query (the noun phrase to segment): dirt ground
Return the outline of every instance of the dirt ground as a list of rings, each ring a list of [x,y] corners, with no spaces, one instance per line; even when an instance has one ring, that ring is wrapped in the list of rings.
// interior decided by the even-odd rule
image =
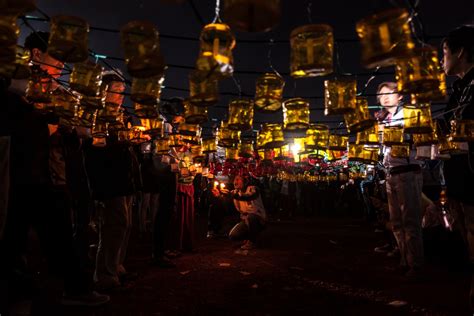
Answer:
[[[160,269],[150,265],[151,238],[134,235],[130,244],[127,268],[138,273],[138,278],[130,283],[121,291],[111,293],[111,303],[97,309],[61,307],[55,300],[55,295],[48,293],[34,309],[37,315],[139,315],[398,315],[469,315],[467,300],[469,284],[467,274],[460,266],[430,263],[426,264],[426,278],[422,281],[410,281],[390,270],[397,265],[397,260],[374,252],[374,247],[380,245],[380,238],[368,224],[361,220],[341,219],[302,219],[270,222],[259,243],[259,248],[246,253],[235,253],[238,245],[225,239],[209,240],[205,238],[205,219],[198,220],[198,239],[195,252],[173,260],[178,267],[171,269]]]

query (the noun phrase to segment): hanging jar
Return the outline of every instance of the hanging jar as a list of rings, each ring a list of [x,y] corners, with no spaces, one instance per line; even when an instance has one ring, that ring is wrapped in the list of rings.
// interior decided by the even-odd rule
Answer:
[[[226,147],[225,150],[225,157],[226,161],[237,161],[239,158],[239,152],[237,147]]]
[[[329,162],[332,162],[337,161],[342,159],[344,155],[344,151],[338,150],[328,150],[327,153],[327,158]],[[344,150],[347,150],[347,146],[346,149]]]
[[[364,146],[361,144],[349,143],[348,152],[348,160],[351,161],[363,162],[364,160]]]
[[[329,135],[329,144],[328,148],[331,150],[340,151],[348,150],[347,149],[349,138],[348,136],[340,135],[336,134],[333,134]]]
[[[181,139],[184,144],[195,145],[200,145],[201,143],[201,138],[202,137],[198,136],[182,135]]]
[[[199,72],[203,73],[208,78],[219,78],[232,76],[233,70],[233,58],[232,51],[234,48],[236,43],[235,38],[228,25],[220,23],[213,23],[205,26],[202,31],[200,37],[200,56],[197,61],[196,68]]]
[[[79,126],[90,128],[92,128],[95,123],[97,115],[98,110],[85,107],[83,105],[79,105],[77,112],[77,118]]]
[[[202,141],[203,153],[208,154],[217,152],[217,139],[213,137],[214,138],[204,138]]]
[[[178,131],[180,135],[195,136],[200,137],[201,135],[202,129],[199,125],[195,124],[193,124],[181,123],[179,126]]]
[[[333,72],[333,56],[334,40],[332,27],[325,24],[312,24],[299,27],[293,30],[290,35],[290,43],[291,47],[290,54],[290,60],[291,76],[295,78],[322,76],[327,75]]]
[[[203,149],[200,143],[199,145],[195,145],[191,146],[190,150],[192,159],[193,159],[193,163],[198,163],[204,161],[205,157],[205,156],[203,153]]]
[[[283,91],[285,83],[282,77],[274,73],[266,73],[261,76],[257,78],[256,82],[255,105],[257,111],[271,113],[275,112],[281,109],[282,105],[282,101]]]
[[[142,133],[147,134],[153,137],[163,137],[164,131],[164,124],[163,119],[159,118],[140,118],[141,124],[144,128]]]
[[[403,143],[403,127],[401,126],[385,126],[383,130],[382,143],[383,145],[388,146],[397,145]]]
[[[183,102],[184,106],[184,112],[185,122],[188,124],[200,124],[204,123],[208,121],[208,112],[207,107],[200,107],[193,105],[188,99]]]
[[[135,115],[140,118],[156,118],[158,115],[158,110],[156,106],[152,105],[148,105],[136,103],[134,103],[134,107]]]
[[[433,125],[431,115],[431,109],[429,104],[412,104],[410,105],[404,105],[403,109],[404,125],[404,133],[417,133],[415,134],[432,133],[433,131]]]
[[[30,65],[31,55],[29,50],[24,48],[20,46],[10,46],[8,47],[0,47],[0,76],[7,78],[18,79],[16,80],[28,79],[31,75]]]
[[[99,95],[101,90],[102,78],[103,67],[97,64],[90,62],[86,62],[82,63],[76,63],[73,68],[70,78],[70,88],[86,96],[94,97]]]
[[[284,137],[283,129],[281,124],[273,123],[266,123],[262,125],[261,131],[259,135],[262,135],[261,144],[264,148],[268,148],[270,149],[282,147],[286,144]]]
[[[446,91],[438,91],[442,85],[440,81],[445,76],[440,76],[441,71],[437,54],[437,50],[432,47],[426,46],[414,50],[414,55],[409,57],[403,58],[397,60],[395,69],[396,71],[395,75],[397,80],[398,92],[404,94],[417,94],[417,100],[421,102],[433,101],[446,95]]]
[[[106,96],[105,91],[100,90],[98,96],[90,96],[82,95],[80,103],[84,106],[91,109],[99,110],[104,108],[105,104],[105,100]]]
[[[132,144],[141,144],[149,140],[150,137],[147,135],[143,133],[145,128],[143,127],[145,126],[137,125],[133,125],[129,130],[129,139]]]
[[[436,129],[436,125],[434,125],[433,128],[433,132],[431,133],[416,134],[412,134],[413,142],[415,146],[426,146],[439,143],[438,142],[438,137]]]
[[[228,128],[234,130],[245,131],[253,129],[253,125],[254,109],[252,100],[239,99],[237,100],[233,100],[229,103]]]
[[[410,154],[410,145],[408,144],[395,144],[391,146],[390,151],[390,155],[394,158],[408,158]]]
[[[37,103],[51,103],[51,94],[53,87],[53,82],[51,77],[44,71],[40,67],[34,66],[32,69],[32,73],[30,78],[28,84],[26,91],[26,97],[30,102]]]
[[[445,71],[440,68],[442,67],[438,67],[437,75],[438,79],[437,81],[439,85],[435,88],[432,90],[428,90],[422,91],[416,94],[416,99],[420,101],[421,102],[437,102],[435,101],[441,102],[446,100],[447,94],[446,76],[444,72]]]
[[[370,128],[360,132],[356,134],[356,144],[364,145],[365,150],[371,150],[378,151],[380,147],[379,144],[380,142],[379,129],[378,125],[374,123],[374,125]]]
[[[56,90],[52,92],[51,97],[52,98],[51,102],[54,106],[54,110],[56,114],[60,117],[65,118],[74,118],[77,114],[78,109],[80,100],[80,97],[76,95],[61,88],[57,88]]]
[[[160,52],[159,37],[158,31],[152,23],[145,21],[132,21],[123,26],[120,32],[121,36],[121,42],[124,54],[128,72],[132,77],[145,78],[156,76],[163,76],[165,68],[165,65],[163,57]]]
[[[356,99],[357,93],[357,84],[356,80],[348,79],[343,79],[339,78],[334,80],[324,80],[325,94],[325,115],[333,115],[344,114],[352,112],[357,109],[357,103]]]
[[[0,14],[3,15],[13,15],[17,16],[29,12],[36,10],[36,1],[34,0],[1,0],[0,3]]]
[[[154,145],[154,153],[157,155],[163,155],[167,154],[170,150],[170,140],[167,138],[158,138],[160,139],[156,139],[153,141]]]
[[[0,46],[6,47],[13,46],[17,44],[18,38],[20,33],[20,29],[17,23],[17,15],[0,15]]]
[[[224,0],[222,10],[223,18],[233,29],[244,32],[266,32],[270,30],[279,22],[281,14],[280,4],[280,0],[262,0],[258,1],[248,0]]]
[[[228,128],[228,124],[226,121],[222,121],[221,126],[217,129],[217,133],[218,145],[222,147],[237,147],[238,144],[240,140],[240,136],[241,132],[242,131],[232,130]]]
[[[451,131],[448,140],[454,142],[474,142],[474,120],[451,120],[450,125],[451,123]]]
[[[182,141],[182,135],[174,133],[173,134],[169,134],[169,146],[173,148],[181,147],[185,144]]]
[[[218,81],[212,78],[207,78],[198,71],[192,71],[189,75],[189,79],[190,93],[189,100],[193,105],[202,107],[206,107],[211,106],[217,103],[218,99]]]
[[[154,76],[145,78],[133,78],[132,81],[131,92],[130,97],[132,101],[142,104],[148,105],[152,105],[157,106],[161,95],[161,90],[164,79],[163,75]]]
[[[397,59],[413,55],[414,43],[411,37],[410,21],[411,17],[408,11],[402,8],[397,8],[378,13],[367,17],[361,20],[356,23],[356,30],[359,37],[362,48],[362,64],[367,68],[383,67],[394,65]]]
[[[375,121],[371,116],[369,111],[367,99],[362,97],[356,97],[356,108],[352,111],[345,113],[344,116],[346,126],[348,133],[356,133],[370,128],[374,125]]]
[[[319,124],[311,124],[307,130],[306,133],[305,149],[328,149],[329,133],[329,128],[327,125]]]
[[[50,25],[50,34],[47,53],[54,58],[62,62],[73,63],[82,62],[86,60],[89,55],[88,44],[89,24],[83,19],[78,17],[61,15],[58,15],[51,18]]]
[[[254,155],[254,143],[252,140],[246,139],[245,140],[241,140],[239,144],[238,145],[238,153],[239,157],[246,158],[252,158]]]
[[[283,115],[284,129],[288,131],[299,131],[307,129],[309,124],[310,117],[309,102],[301,98],[293,98],[287,100],[283,102]]]

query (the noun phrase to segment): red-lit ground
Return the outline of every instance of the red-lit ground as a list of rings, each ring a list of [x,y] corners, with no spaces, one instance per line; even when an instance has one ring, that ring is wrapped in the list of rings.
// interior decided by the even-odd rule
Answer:
[[[205,219],[199,221],[199,239],[195,253],[185,255],[175,260],[178,268],[165,270],[149,266],[150,241],[132,237],[127,265],[128,269],[139,273],[138,279],[129,284],[124,291],[112,293],[112,300],[107,306],[96,309],[61,307],[53,302],[55,295],[49,293],[41,305],[35,308],[40,315],[252,315],[469,315],[467,302],[468,284],[466,274],[460,268],[448,269],[446,265],[429,263],[426,268],[427,276],[425,282],[409,282],[388,269],[396,266],[396,260],[373,252],[373,248],[378,245],[379,238],[364,221],[314,218],[291,221],[272,222],[262,236],[260,248],[245,255],[234,253],[237,245],[227,240],[205,240]],[[403,301],[402,306],[390,306],[399,303],[393,301]]]

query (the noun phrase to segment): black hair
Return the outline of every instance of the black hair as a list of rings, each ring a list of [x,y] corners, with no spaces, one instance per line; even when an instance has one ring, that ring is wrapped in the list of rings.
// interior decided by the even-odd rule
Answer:
[[[457,53],[460,49],[464,48],[464,51],[467,55],[467,62],[474,62],[474,27],[470,25],[463,25],[449,32],[447,37],[442,40],[442,44],[446,44],[449,49],[450,49],[452,53]]]
[[[46,52],[48,48],[48,43],[50,34],[51,33],[47,32],[37,31],[39,32],[31,32],[25,40],[24,47],[29,50],[32,51],[35,47],[44,53]]]

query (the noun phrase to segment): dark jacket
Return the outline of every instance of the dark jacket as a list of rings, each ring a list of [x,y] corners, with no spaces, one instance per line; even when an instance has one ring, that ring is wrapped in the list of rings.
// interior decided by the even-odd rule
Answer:
[[[474,204],[474,143],[469,143],[469,155],[452,155],[450,159],[445,162],[444,167],[444,172],[447,189],[448,197],[453,198],[468,204]],[[453,85],[453,91],[445,111],[449,111],[461,106],[462,108],[455,111],[445,114],[445,131],[451,119],[465,119],[474,120],[474,69],[471,69],[463,78],[455,81]]]

